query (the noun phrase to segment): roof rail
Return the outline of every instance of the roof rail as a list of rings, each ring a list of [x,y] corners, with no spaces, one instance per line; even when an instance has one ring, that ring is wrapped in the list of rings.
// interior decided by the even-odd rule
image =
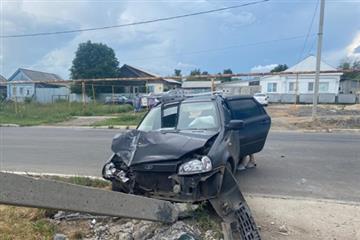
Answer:
[[[170,90],[169,92],[163,93],[159,99],[161,103],[171,102],[176,101],[180,101],[184,100],[188,98],[206,96],[210,96],[217,95],[222,96],[221,93],[223,92],[219,91],[213,91],[200,93],[188,94],[190,93],[185,93],[184,90]]]

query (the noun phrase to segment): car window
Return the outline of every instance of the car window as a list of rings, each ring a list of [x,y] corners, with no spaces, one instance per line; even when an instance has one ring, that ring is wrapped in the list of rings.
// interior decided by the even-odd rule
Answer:
[[[219,125],[218,116],[214,102],[198,102],[196,103],[181,103],[179,111],[179,119],[177,128],[181,130],[202,129],[213,129],[218,128]]]
[[[161,128],[161,109],[160,107],[156,107],[151,110],[150,111],[143,120],[139,126],[138,129],[144,131],[149,131],[156,130]]]
[[[230,100],[229,102],[229,106],[232,112],[232,118],[235,119],[240,119],[240,120],[249,118],[261,115],[262,113],[260,109],[253,99],[240,99],[236,100]]]
[[[162,121],[162,128],[174,128],[176,127],[177,117],[177,104],[176,106],[172,106],[170,107],[164,108],[163,112]]]

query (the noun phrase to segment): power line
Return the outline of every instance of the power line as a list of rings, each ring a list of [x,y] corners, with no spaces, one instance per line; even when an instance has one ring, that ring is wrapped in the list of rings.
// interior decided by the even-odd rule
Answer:
[[[307,32],[305,40],[300,54],[298,58],[298,61],[296,62],[300,62],[301,58],[302,59],[307,43],[309,37],[312,30],[312,29],[314,22],[317,11],[319,4],[320,0],[317,0],[315,7],[310,24],[309,28]]]
[[[28,34],[5,35],[0,35],[0,38],[17,38],[26,37],[45,36],[50,35],[67,34],[71,33],[91,31],[102,30],[132,26],[148,24],[157,22],[166,21],[183,18],[201,15],[217,12],[244,7],[247,6],[254,5],[266,2],[271,0],[261,0],[259,1],[251,2],[232,6],[209,10],[179,15],[168,17],[154,19],[141,21],[117,25],[98,27],[92,28],[78,29],[61,31],[47,32],[32,33]]]
[[[228,46],[221,48],[207,49],[189,52],[185,53],[173,54],[157,56],[144,58],[130,59],[126,60],[129,61],[139,61],[153,59],[160,58],[164,58],[168,57],[175,56],[192,55],[205,53],[212,52],[229,50],[234,48],[252,46],[266,44],[283,41],[301,39],[305,37],[307,35],[297,35],[299,36],[294,36],[283,38],[269,40],[242,44]],[[315,36],[315,34],[312,35]]]

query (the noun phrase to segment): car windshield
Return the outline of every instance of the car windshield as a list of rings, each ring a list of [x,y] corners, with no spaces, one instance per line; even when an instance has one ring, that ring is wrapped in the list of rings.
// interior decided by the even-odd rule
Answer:
[[[167,128],[182,130],[196,130],[215,129],[219,127],[219,123],[218,116],[214,102],[190,102],[186,103],[182,103],[178,109],[177,105],[172,105],[168,107],[164,107],[161,114],[161,108],[159,107],[154,108],[148,113],[139,126],[138,129],[144,131],[150,131],[162,129]]]
[[[219,127],[217,111],[213,102],[198,102],[196,103],[184,103],[180,105],[179,114],[178,124],[177,128],[180,130],[203,129],[214,129]]]

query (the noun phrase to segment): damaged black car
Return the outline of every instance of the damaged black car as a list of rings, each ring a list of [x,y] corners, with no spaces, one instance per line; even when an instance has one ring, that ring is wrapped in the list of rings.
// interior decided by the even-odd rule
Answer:
[[[215,94],[205,96],[187,97],[160,102],[148,112],[136,129],[121,133],[114,137],[112,144],[113,154],[102,170],[103,178],[112,181],[112,190],[179,202],[197,202],[209,199],[215,198],[221,190],[225,169],[235,172],[238,166],[245,157],[263,150],[271,122],[270,118],[262,106],[252,96],[241,96],[225,97]]]

